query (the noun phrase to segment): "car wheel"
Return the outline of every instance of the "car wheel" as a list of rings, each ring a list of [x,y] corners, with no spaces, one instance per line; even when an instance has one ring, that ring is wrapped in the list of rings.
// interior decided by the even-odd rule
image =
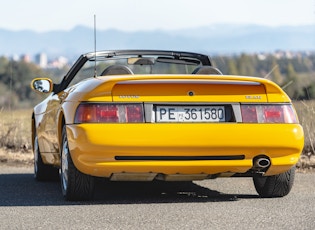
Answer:
[[[44,181],[57,180],[59,177],[59,170],[51,165],[44,164],[40,153],[37,136],[35,136],[34,143],[34,176],[37,181]]]
[[[61,167],[60,171],[61,185],[62,193],[66,200],[88,200],[93,197],[94,189],[94,177],[85,174],[79,171],[75,166],[71,158],[65,126],[63,127],[62,136],[61,161]]]
[[[257,176],[253,178],[254,183],[256,191],[257,191],[260,196],[265,198],[280,197],[286,196],[290,191],[293,185],[295,174],[295,167],[292,167],[291,169],[286,172],[277,175],[264,177],[262,176]]]

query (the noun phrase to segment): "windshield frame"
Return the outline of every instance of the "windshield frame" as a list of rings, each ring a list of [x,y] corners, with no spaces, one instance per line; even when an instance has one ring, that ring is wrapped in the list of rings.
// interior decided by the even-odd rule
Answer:
[[[87,62],[91,62],[105,60],[113,60],[118,58],[129,57],[148,57],[152,56],[156,57],[155,61],[157,62],[179,63],[184,63],[192,65],[192,63],[199,64],[199,66],[212,66],[212,64],[209,56],[202,54],[190,52],[171,51],[159,50],[111,50],[109,51],[104,51],[92,52],[81,55],[68,72],[64,77],[60,83],[54,85],[54,92],[57,93],[67,88],[77,74],[84,66]],[[89,77],[96,77],[94,74]]]

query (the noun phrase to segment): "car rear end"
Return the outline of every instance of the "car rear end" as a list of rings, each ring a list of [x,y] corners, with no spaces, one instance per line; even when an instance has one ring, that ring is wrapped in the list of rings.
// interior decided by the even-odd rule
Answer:
[[[267,176],[279,174],[285,172],[297,163],[303,147],[303,131],[290,100],[284,92],[276,85],[268,80],[257,78],[225,76],[169,76],[165,75],[153,76],[140,76],[136,75],[131,78],[127,77],[108,78],[102,83],[96,86],[92,93],[84,94],[77,93],[80,102],[73,105],[76,112],[72,119],[73,123],[68,122],[67,129],[70,150],[75,166],[82,172],[94,176],[107,177],[113,180],[131,180],[136,181],[143,180],[148,181],[156,179],[165,180],[192,180],[212,178],[223,176],[252,176],[257,174]]]

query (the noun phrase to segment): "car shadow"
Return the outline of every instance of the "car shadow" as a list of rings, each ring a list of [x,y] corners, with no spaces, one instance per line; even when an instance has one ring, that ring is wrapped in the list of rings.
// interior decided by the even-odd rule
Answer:
[[[79,205],[83,204],[87,205],[104,204],[130,204],[153,203],[162,203],[217,202],[228,202],[237,201],[241,199],[251,199],[258,198],[258,195],[230,194],[226,194],[209,188],[203,187],[192,182],[162,182],[158,181],[152,182],[110,182],[103,179],[97,179],[95,186],[95,193],[93,201],[77,202],[73,202],[65,201],[61,194],[61,190],[59,181],[49,182],[36,182],[32,174],[2,174],[0,177],[0,206],[44,206]]]
[[[111,182],[102,180],[98,180],[96,184],[96,190],[95,192],[94,201],[108,204],[117,203],[121,204],[138,203],[169,203],[202,202],[217,202],[236,201],[240,199],[253,198],[259,197],[255,195],[227,194],[201,186],[193,182],[166,182],[162,181],[144,182]]]

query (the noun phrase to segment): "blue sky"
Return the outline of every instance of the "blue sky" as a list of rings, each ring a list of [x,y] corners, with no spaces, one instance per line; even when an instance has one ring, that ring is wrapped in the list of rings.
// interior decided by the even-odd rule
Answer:
[[[0,11],[0,28],[14,30],[24,30],[29,29],[41,32],[55,30],[67,30],[79,25],[93,27],[94,13],[97,17],[97,29],[116,29],[126,31],[157,30],[173,30],[190,28],[222,23],[245,24],[254,24],[271,26],[292,25],[304,25],[315,24],[315,0],[153,0],[68,0],[52,0],[48,1],[44,0],[6,0],[4,4],[2,0]]]

